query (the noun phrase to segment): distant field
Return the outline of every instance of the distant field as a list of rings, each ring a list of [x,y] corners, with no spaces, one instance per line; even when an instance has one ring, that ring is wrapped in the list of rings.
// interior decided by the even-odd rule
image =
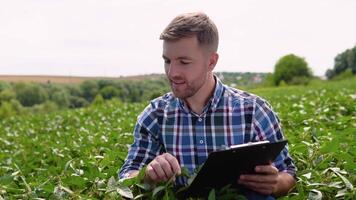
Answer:
[[[99,80],[97,79],[106,80],[124,80],[122,79],[133,80],[154,79],[162,77],[164,75],[158,74],[152,74],[148,75],[127,76],[111,77],[91,77],[69,76],[53,76],[31,75],[0,75],[0,81],[15,82],[29,82],[46,83],[50,83],[71,84],[80,83],[86,80]]]

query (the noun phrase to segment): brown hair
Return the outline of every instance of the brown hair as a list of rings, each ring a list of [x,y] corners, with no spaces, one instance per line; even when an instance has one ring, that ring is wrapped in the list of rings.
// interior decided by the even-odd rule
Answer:
[[[207,46],[212,52],[216,52],[218,47],[218,31],[216,26],[212,20],[204,13],[197,12],[195,13],[187,13],[179,15],[173,19],[170,23],[164,30],[161,34],[160,37],[161,40],[170,41],[176,41],[182,38],[196,36],[200,46]]]

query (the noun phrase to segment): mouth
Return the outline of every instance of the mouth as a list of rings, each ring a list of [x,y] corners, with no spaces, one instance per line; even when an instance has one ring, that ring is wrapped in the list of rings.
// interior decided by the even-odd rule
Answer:
[[[178,81],[180,82],[176,81],[171,81],[171,83],[176,85],[180,85],[186,83],[183,81]]]
[[[181,80],[182,81],[178,81],[172,80],[170,79],[171,84],[178,85],[179,85],[185,84],[185,81]]]
[[[184,81],[176,81],[170,80],[171,86],[173,91],[174,90],[179,90],[183,88],[186,82]]]

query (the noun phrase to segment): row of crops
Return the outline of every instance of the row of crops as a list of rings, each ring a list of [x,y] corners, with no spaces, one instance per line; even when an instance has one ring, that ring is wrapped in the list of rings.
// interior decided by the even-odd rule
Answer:
[[[146,104],[126,103],[115,101],[109,101],[101,105],[97,105],[82,109],[69,110],[42,115],[35,115],[19,116],[0,120],[0,199],[114,199],[126,194],[145,198],[161,198],[167,193],[172,194],[169,183],[159,191],[135,190],[133,194],[127,187],[121,187],[117,180],[117,173],[127,153],[127,148],[132,140],[132,130],[138,114],[142,111]],[[290,143],[290,152],[295,160],[298,170],[298,184],[294,191],[284,198],[295,199],[356,199],[356,79],[351,79],[346,81],[321,83],[310,86],[286,87],[254,90],[253,92],[267,99],[278,113],[283,125],[284,132]],[[219,199],[218,194],[213,193],[210,197]]]

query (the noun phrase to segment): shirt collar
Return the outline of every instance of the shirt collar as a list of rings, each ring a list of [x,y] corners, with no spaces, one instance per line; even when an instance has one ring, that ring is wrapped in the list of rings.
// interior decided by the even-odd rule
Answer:
[[[223,85],[219,78],[215,75],[214,74],[215,83],[215,87],[214,92],[207,104],[204,108],[203,110],[203,114],[205,114],[210,107],[213,112],[216,110],[216,109],[223,93],[224,89]],[[190,113],[191,111],[188,107],[188,106],[183,100],[178,98],[179,99],[179,103],[182,108],[185,112]]]

